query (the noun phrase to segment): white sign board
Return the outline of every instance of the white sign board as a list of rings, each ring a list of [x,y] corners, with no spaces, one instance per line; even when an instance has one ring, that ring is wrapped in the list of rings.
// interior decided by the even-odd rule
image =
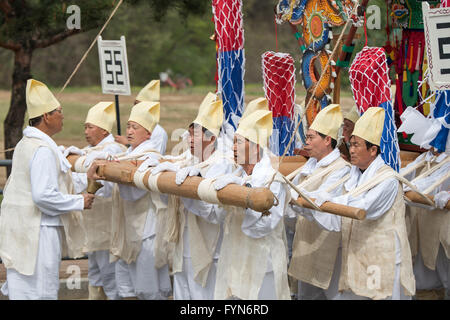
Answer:
[[[130,86],[127,58],[126,45],[124,36],[121,36],[120,40],[102,40],[102,36],[99,36],[98,41],[99,61],[101,78],[102,90],[103,94],[126,95],[131,95]]]
[[[426,50],[428,61],[428,66],[430,69],[430,86],[432,90],[450,90],[450,7],[436,8],[430,9],[428,2],[423,2],[422,7],[424,23],[424,30],[426,46]]]

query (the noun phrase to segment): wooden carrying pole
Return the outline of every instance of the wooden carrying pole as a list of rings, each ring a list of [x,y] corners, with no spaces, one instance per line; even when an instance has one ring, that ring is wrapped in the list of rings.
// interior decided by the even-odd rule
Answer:
[[[413,191],[407,191],[406,193],[405,191],[405,195],[411,202],[418,203],[428,205],[429,205],[429,203],[425,201],[426,200],[417,193]],[[444,208],[445,209],[450,210],[450,202],[449,200]],[[430,200],[434,201],[434,196],[427,195],[427,196]]]
[[[234,184],[230,184],[217,192],[217,197],[220,202],[225,205],[229,205],[252,209],[259,212],[264,212],[268,210],[273,206],[274,200],[272,192],[267,188],[250,188]],[[98,161],[99,167],[97,171],[98,175],[108,181],[135,186],[133,179],[135,173],[142,161],[131,160],[131,161],[110,162],[106,161]],[[180,185],[175,184],[175,172],[162,172],[157,181],[157,185],[160,192],[196,199],[200,199],[197,193],[197,189],[199,184],[203,179],[199,177],[187,177],[184,183]],[[325,202],[320,208],[325,212],[360,220],[365,218],[365,211],[361,209],[333,203],[331,202]],[[289,157],[288,161],[283,162],[279,170],[285,176],[305,163],[306,159],[300,155],[296,157]],[[407,192],[406,195],[411,201],[421,203],[425,202],[421,197],[413,192]],[[297,205],[307,208],[314,209],[304,199],[300,198],[295,201]],[[70,154],[67,158],[72,165],[72,170],[75,170],[75,163],[80,156]],[[148,178],[150,173],[148,171],[143,180],[145,185],[148,189]],[[448,210],[450,206],[448,203],[446,207]]]
[[[230,184],[217,192],[217,197],[221,204],[247,208],[260,212],[266,212],[274,205],[274,197],[272,192],[267,188],[251,188],[234,184]],[[136,186],[133,180],[134,175],[139,165],[143,161],[131,161],[111,162],[100,160],[98,169],[97,174],[104,180],[129,185]],[[175,172],[162,172],[158,178],[157,183],[157,187],[160,192],[189,198],[200,200],[199,196],[197,192],[198,186],[203,179],[200,177],[187,177],[182,185],[175,184]],[[67,158],[72,165],[72,170],[74,170],[74,164],[80,156],[70,155]],[[151,172],[147,172],[144,177],[144,184],[148,189],[148,178]]]
[[[334,203],[328,201],[323,203],[319,208],[323,211],[329,213],[359,220],[365,219],[366,211],[362,209]],[[307,202],[303,198],[299,197],[297,200],[293,201],[296,205],[311,209],[315,209]],[[313,201],[316,199],[312,199]]]
[[[274,197],[271,191],[267,188],[251,188],[234,184],[230,184],[217,192],[217,197],[221,204],[247,208],[260,212],[268,211],[273,205],[274,201]],[[175,183],[176,172],[162,172],[157,181],[157,187],[160,192],[194,199],[200,200],[197,190],[199,185],[204,179],[200,177],[187,177],[180,186]],[[124,170],[123,164],[116,162],[111,162],[100,164],[97,173],[99,176],[107,178],[110,181],[123,183],[125,177],[129,184],[134,185],[133,179],[137,166],[130,165],[129,168]],[[148,180],[151,171],[148,171],[143,178],[144,185],[149,189]]]
[[[267,188],[251,188],[234,184],[230,184],[217,192],[217,197],[221,204],[245,208],[249,208],[259,212],[266,212],[274,205],[274,197],[271,191]],[[142,161],[127,161],[113,162],[101,160],[97,160],[98,165],[97,174],[104,180],[134,186],[136,186],[133,180],[136,171]],[[175,181],[176,172],[162,172],[158,178],[157,183],[158,190],[162,193],[164,193],[196,199],[200,199],[197,192],[198,186],[203,179],[200,177],[187,177],[182,185],[177,185]],[[334,204],[327,202],[320,208],[329,213],[361,219],[361,213],[360,209]],[[75,170],[75,163],[79,157],[78,155],[69,155],[67,158],[72,165],[72,170]],[[144,184],[148,189],[148,178],[151,172],[147,172],[143,179]],[[312,205],[303,205],[303,199],[297,201],[297,205],[312,208]]]

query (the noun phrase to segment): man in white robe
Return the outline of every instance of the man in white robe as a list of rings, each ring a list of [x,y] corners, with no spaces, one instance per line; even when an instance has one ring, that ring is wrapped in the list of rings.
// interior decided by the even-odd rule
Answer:
[[[70,171],[71,166],[51,137],[62,130],[64,116],[60,104],[44,84],[33,79],[27,81],[26,96],[29,125],[24,131],[24,136],[15,147],[11,174],[7,182],[1,207],[0,224],[0,256],[7,270],[7,281],[2,287],[2,293],[12,300],[45,299],[57,299],[59,286],[59,267],[62,256],[81,257],[84,235],[80,226],[81,214],[80,210],[91,208],[94,196],[89,194],[74,195]]]
[[[337,294],[337,284],[339,280],[339,274],[335,272],[336,259],[340,245],[341,237],[340,233],[324,230],[315,219],[325,220],[332,218],[331,214],[307,209],[294,204],[289,206],[295,212],[303,216],[298,218],[294,240],[293,256],[289,269],[289,274],[299,280],[298,289],[298,298],[302,300],[327,299],[333,299]],[[337,144],[339,133],[343,120],[340,105],[332,104],[321,110],[311,125],[306,135],[306,143],[304,149],[310,157],[303,167],[298,169],[299,173],[295,175],[293,182],[304,194],[312,198],[317,198],[324,192],[328,192],[332,197],[342,194],[343,178],[350,172],[350,164],[342,159]],[[299,195],[295,190],[291,189],[292,198],[297,199]],[[312,211],[316,219],[311,218]]]
[[[180,206],[177,213],[180,217],[177,236],[178,240],[175,246],[173,259],[174,295],[174,300],[212,300],[214,295],[217,262],[220,252],[220,247],[223,234],[222,222],[219,213],[224,210],[217,205],[203,201],[180,197]],[[200,105],[198,115],[189,127],[190,157],[183,162],[179,161],[174,163],[166,162],[161,164],[152,170],[153,176],[163,170],[177,172],[176,179],[177,184],[182,184],[187,176],[198,175],[206,179],[213,179],[232,172],[234,167],[232,158],[227,158],[223,151],[218,149],[220,131],[223,120],[223,108],[222,101],[214,94],[209,92]],[[171,208],[173,201],[167,210],[176,210]]]
[[[113,239],[111,254],[120,259],[116,262],[116,280],[119,296],[124,299],[133,299],[152,300],[167,299],[172,291],[167,264],[159,268],[155,266],[154,244],[156,232],[156,210],[154,198],[162,196],[136,187],[118,184],[118,190],[113,191]],[[150,140],[154,128],[159,119],[159,102],[144,102],[135,105],[132,109],[127,126],[127,138],[130,146],[126,152],[128,159],[142,160],[153,154],[154,161],[158,162],[161,150],[155,150],[154,145]],[[88,177],[100,178],[94,174],[98,165],[95,163],[89,168]]]
[[[450,218],[449,211],[443,208],[450,198],[450,179],[447,179],[431,190],[426,190],[450,171],[450,156],[444,152],[440,153],[434,150],[422,154],[400,172],[410,172],[404,176],[420,191],[434,196],[435,207],[409,202],[411,231],[410,241],[414,243],[413,255],[414,261],[414,273],[416,280],[416,299],[441,299],[445,296],[449,297],[450,265]],[[411,190],[409,186],[404,186],[405,192]]]
[[[367,212],[364,220],[355,220],[330,214],[330,219],[325,220],[317,219],[317,213],[312,212],[311,216],[324,228],[331,231],[342,232],[342,251],[339,252],[338,259],[335,272],[340,273],[339,292],[335,299],[388,299],[397,300],[410,299],[415,291],[415,283],[412,271],[412,264],[410,248],[407,236],[405,217],[405,207],[402,189],[391,168],[386,166],[380,154],[380,144],[384,121],[384,108],[372,107],[367,110],[356,123],[350,142],[350,151],[352,167],[350,171],[350,177],[344,185],[344,190],[349,193],[334,198],[325,193],[320,196],[321,202],[329,201],[363,209]]]
[[[96,199],[91,210],[83,212],[83,221],[86,232],[86,248],[88,259],[89,300],[105,300],[106,298],[114,300],[119,298],[116,285],[115,276],[115,262],[110,262],[109,254],[111,239],[112,207],[112,192],[114,183],[106,181],[99,181],[103,186],[95,192]],[[88,168],[94,159],[104,159],[110,156],[116,155],[125,151],[125,147],[114,141],[114,137],[111,133],[113,125],[116,120],[115,108],[113,102],[100,102],[91,108],[88,113],[85,123],[85,137],[89,145],[82,150],[87,154],[84,164]],[[76,192],[78,193],[85,191],[88,186],[87,173],[72,173]]]
[[[134,105],[144,101],[155,102],[160,102],[160,80],[152,80],[143,88],[140,91],[136,97]],[[151,143],[151,147],[156,150],[161,150],[161,154],[165,154],[168,139],[168,135],[162,126],[158,122],[152,132],[150,139]],[[128,144],[127,138],[123,136],[116,135],[115,138],[116,142],[126,145]]]
[[[254,210],[234,207],[228,207],[224,214],[224,233],[218,265],[214,299],[281,299],[290,300],[290,293],[287,276],[287,249],[283,219],[284,212],[288,204],[290,197],[286,186],[272,167],[267,147],[268,139],[272,132],[273,125],[271,112],[267,110],[257,110],[241,118],[234,139],[234,156],[238,169],[231,174],[223,176],[214,182],[215,189],[219,190],[232,183],[254,187],[269,187],[276,198],[275,205],[263,214]],[[274,176],[274,181],[270,183]]]
[[[400,171],[402,175],[414,185],[420,192],[434,196],[434,206],[407,202],[407,217],[409,236],[414,264],[414,272],[416,279],[416,299],[442,299],[446,296],[449,297],[450,277],[450,218],[449,211],[444,208],[450,197],[450,180],[449,176],[450,164],[450,136],[448,129],[448,118],[449,106],[444,92],[438,92],[436,99],[433,103],[431,116],[426,117],[414,108],[409,107],[401,115],[402,124],[397,131],[412,134],[411,142],[429,150],[419,156],[411,163]],[[408,191],[412,188],[405,184],[404,191]]]

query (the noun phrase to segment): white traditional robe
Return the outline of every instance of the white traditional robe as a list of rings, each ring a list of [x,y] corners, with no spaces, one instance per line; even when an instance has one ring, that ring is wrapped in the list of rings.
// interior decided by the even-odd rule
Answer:
[[[376,220],[381,218],[392,207],[397,195],[399,183],[395,178],[388,178],[377,185],[368,191],[356,197],[353,197],[347,194],[332,199],[333,202],[363,209],[366,211],[366,220]],[[385,164],[380,154],[369,166],[363,173],[356,166],[352,166],[350,173],[350,178],[344,185],[345,191],[347,192],[352,190],[371,179],[381,167]],[[400,269],[402,261],[402,250],[399,237],[395,233],[395,269],[393,291],[391,296],[386,299],[399,300],[410,299],[411,297],[405,295],[400,280]],[[318,212],[312,211],[311,216],[324,228],[331,231],[341,231],[341,217],[337,215],[328,215],[327,219],[322,219]],[[333,298],[339,300],[353,299],[351,300],[369,299],[366,297],[359,296],[348,290],[339,293]],[[336,268],[334,272],[341,273],[342,250],[339,250],[336,264]],[[337,281],[330,284],[330,290],[337,292],[338,288],[331,288],[331,286],[336,286],[340,284]]]
[[[223,234],[222,219],[224,216],[219,214],[225,209],[217,205],[198,200],[180,197],[180,199],[184,207],[183,211],[184,215],[183,242],[182,256],[183,254],[182,271],[178,272],[174,272],[174,300],[210,300],[214,298],[214,292],[216,276],[217,261],[219,257],[220,250]],[[188,218],[190,214],[194,214],[212,224],[208,231],[204,230],[203,236],[209,236],[210,238],[201,240],[206,241],[213,241],[217,239],[217,243],[213,255],[213,260],[209,268],[207,277],[204,285],[195,279],[195,268],[193,268],[193,257],[191,256],[190,247],[195,245],[194,240],[190,239],[190,234]],[[224,157],[219,157],[215,162],[201,171],[203,178],[218,178],[222,175],[231,173],[233,170],[233,164]],[[216,232],[217,228],[216,225],[219,225],[219,230],[218,239]],[[204,229],[208,224],[203,224]],[[214,154],[210,156],[216,158]]]
[[[41,214],[39,239],[36,264],[33,275],[22,274],[11,268],[7,268],[7,280],[1,289],[4,295],[9,295],[10,299],[57,299],[59,286],[59,267],[63,250],[62,245],[62,238],[64,234],[63,226],[59,215],[73,211],[81,211],[84,207],[84,199],[82,195],[67,194],[60,192],[58,181],[58,167],[69,171],[70,166],[64,165],[61,158],[55,156],[55,152],[60,152],[51,138],[37,128],[27,127],[24,131],[24,136],[42,140],[51,147],[42,146],[37,149],[31,159],[29,167],[32,200]]]
[[[264,216],[259,212],[250,209],[230,208],[220,213],[226,215],[224,222],[224,237],[222,243],[220,256],[218,261],[216,285],[214,299],[283,299],[290,300],[290,293],[287,276],[287,248],[283,218],[285,209],[290,198],[285,184],[276,179],[269,188],[278,200],[278,204],[270,209],[270,214]],[[243,178],[249,187],[267,187],[274,173],[267,150],[265,150],[262,158],[255,166],[249,177],[241,166],[233,173]],[[239,257],[240,250],[244,248],[235,242],[238,238],[246,242],[248,237],[248,244],[242,243],[248,251],[257,248],[263,255],[258,257],[252,256],[255,252],[245,252],[246,257]],[[234,226],[241,218],[241,212],[245,213],[239,230]],[[261,282],[256,283],[253,278],[261,278]],[[245,266],[246,270],[232,270]]]
[[[413,250],[413,257],[415,254],[414,267],[414,274],[416,278],[416,286],[417,290],[425,290],[438,289],[443,287],[446,291],[447,296],[450,296],[450,253],[445,250],[448,246],[450,227],[449,221],[450,219],[448,210],[439,210],[426,205],[421,205],[410,203],[410,205],[418,208],[411,207],[411,224],[414,229],[411,232],[411,241],[415,243],[415,250]],[[441,240],[437,249],[437,254],[434,265],[434,270],[429,268],[433,267],[432,262],[434,260],[427,257],[427,266],[422,255],[422,250],[427,250],[421,247],[420,243],[430,241],[421,237],[429,237],[425,234],[420,235],[420,229],[430,227],[425,220],[421,222],[425,225],[419,225],[419,218],[416,214],[421,214],[427,210],[431,215],[422,219],[438,218],[439,220],[428,221],[435,227],[430,229],[438,232],[435,236],[440,236],[438,228],[440,223],[447,231],[447,237]],[[441,163],[450,156],[446,153],[442,153],[436,157],[429,151],[422,154],[400,171],[403,172],[414,166],[424,160],[427,162],[422,170],[427,170],[429,163],[431,168]],[[433,173],[423,178],[414,181],[413,184],[422,192],[442,177],[450,170],[450,163],[447,163]],[[450,179],[448,179],[428,194],[434,195],[441,191],[450,190]],[[410,181],[417,176],[420,168],[418,168],[404,176]],[[447,241],[445,249],[441,241]],[[405,191],[409,190],[409,187],[405,186]],[[427,253],[431,257],[432,253]]]
[[[330,285],[328,289],[322,289],[307,282],[299,281],[298,286],[298,297],[300,300],[333,299],[337,293],[337,285],[339,278],[339,273],[336,272],[336,263],[341,261],[335,260],[335,270],[330,280],[333,285]],[[337,196],[342,194],[343,184],[338,186],[332,190],[327,190],[340,181],[348,174],[350,170],[349,165],[342,168],[337,170],[326,176],[323,182],[318,189],[309,192],[304,189],[302,191],[308,196],[312,198],[316,198],[323,193],[326,192],[332,197]],[[322,167],[327,167],[340,158],[340,151],[336,148],[334,150],[319,161],[314,157],[309,158],[297,176],[293,179],[293,183],[297,186],[300,176],[309,176],[316,170]],[[290,205],[289,208],[295,212],[300,214],[310,221],[315,221],[319,226],[322,224],[317,221],[326,221],[333,218],[333,215],[323,212],[312,210],[294,205]],[[298,196],[296,192],[292,191],[297,198]]]
[[[116,285],[115,276],[115,262],[110,262],[109,249],[106,250],[98,250],[87,253],[88,257],[88,278],[91,286],[103,287],[103,289],[106,295],[111,301],[119,298]],[[110,134],[98,143],[96,147],[102,147],[102,151],[112,155],[122,153],[123,151],[119,144],[114,142],[114,138],[112,134]],[[77,173],[73,172],[72,175],[76,192],[79,193],[84,192],[88,187],[87,173]],[[107,199],[111,200],[114,183],[101,180],[102,181],[97,181],[103,185],[95,194],[96,198]],[[94,202],[94,207],[90,210],[82,213],[89,215],[95,215],[95,199]],[[93,146],[89,145],[84,149],[88,152]],[[87,232],[87,238],[91,235]],[[112,218],[110,211],[109,217]]]
[[[155,266],[154,245],[156,232],[155,228],[156,224],[156,219],[153,206],[151,206],[148,211],[143,231],[142,240],[142,245],[135,261],[128,264],[121,259],[116,264],[116,278],[119,296],[123,298],[136,296],[140,299],[145,300],[166,299],[171,294],[172,290],[167,264],[158,269]],[[130,201],[136,201],[148,195],[148,191],[140,189],[135,187],[119,184],[120,197],[125,200]],[[155,144],[149,138],[134,149],[130,147],[127,151],[128,155],[138,154],[155,148]],[[163,151],[159,148],[158,152]],[[160,148],[164,147],[160,144]]]

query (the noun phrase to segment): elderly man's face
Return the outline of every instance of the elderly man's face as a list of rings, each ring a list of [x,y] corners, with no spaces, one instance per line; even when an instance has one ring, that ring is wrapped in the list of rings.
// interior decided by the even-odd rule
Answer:
[[[234,154],[234,160],[236,164],[241,165],[248,165],[257,164],[259,157],[259,146],[240,135],[235,133],[234,140],[233,150]]]
[[[190,150],[192,155],[196,157],[202,161],[206,160],[214,151],[214,145],[216,138],[214,135],[208,136],[203,131],[203,127],[199,125],[194,124],[189,127]]]
[[[44,115],[47,125],[50,130],[52,135],[58,133],[62,130],[63,126],[63,121],[64,117],[63,113],[62,108],[60,105],[59,107],[52,111],[53,112],[45,113]]]
[[[377,156],[377,150],[376,146],[373,146],[368,149],[367,148],[365,140],[357,136],[352,136],[350,140],[350,148],[349,150],[351,158],[351,164],[356,166],[360,169],[365,170]]]
[[[309,129],[307,132],[304,150],[307,151],[309,156],[315,158],[319,161],[324,157],[330,152],[331,144],[331,139],[329,136],[322,138],[315,130]]]
[[[151,133],[146,129],[139,124],[133,121],[129,121],[128,120],[126,134],[127,132],[127,139],[132,148],[134,149],[146,140],[147,140],[151,137]]]
[[[95,146],[103,140],[109,133],[105,130],[97,126],[90,123],[85,123],[84,128],[85,128],[84,132],[86,141],[92,146]]]

